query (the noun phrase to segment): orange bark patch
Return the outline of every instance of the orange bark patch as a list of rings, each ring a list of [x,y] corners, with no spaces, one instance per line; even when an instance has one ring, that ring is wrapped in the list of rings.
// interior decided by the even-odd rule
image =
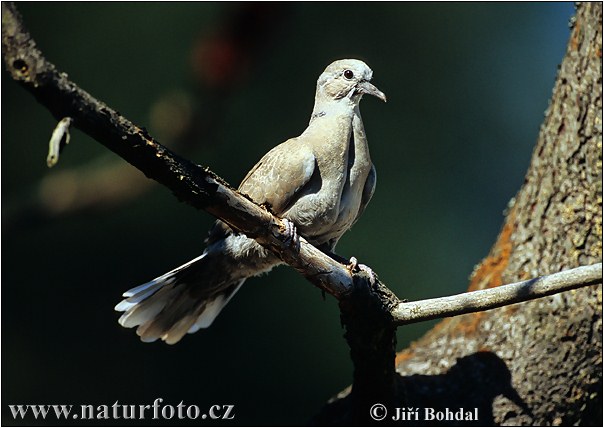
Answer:
[[[580,24],[576,22],[574,26],[573,32],[571,36],[570,42],[570,46],[571,50],[576,51],[578,51],[580,39],[579,41],[580,35]]]
[[[481,319],[483,318],[484,312],[477,312],[475,313],[468,314],[461,318],[460,322],[456,325],[455,331],[463,335],[470,335],[476,332],[480,324]]]
[[[472,275],[468,291],[472,291],[496,287],[502,285],[502,274],[508,264],[512,249],[511,235],[514,229],[514,223],[515,217],[513,207],[509,213],[505,224],[497,240],[490,253],[480,264],[475,270]]]
[[[505,312],[508,316],[512,316],[518,311],[519,307],[518,305],[509,305],[504,307]]]
[[[413,356],[413,352],[412,347],[410,347],[396,354],[395,362],[395,366],[397,366],[404,361],[408,360],[409,359]]]

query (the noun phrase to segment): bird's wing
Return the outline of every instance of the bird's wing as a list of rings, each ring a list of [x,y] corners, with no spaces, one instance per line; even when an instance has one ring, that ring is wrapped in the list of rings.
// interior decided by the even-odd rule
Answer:
[[[247,195],[258,204],[268,204],[275,215],[281,214],[297,200],[300,192],[309,181],[316,169],[316,159],[311,149],[296,137],[287,141],[272,149],[253,167],[240,184],[239,190]]]
[[[374,193],[376,186],[377,179],[377,175],[376,170],[373,164],[369,173],[363,189],[361,202],[359,210],[354,222],[358,220],[363,213],[367,205],[371,199]]]

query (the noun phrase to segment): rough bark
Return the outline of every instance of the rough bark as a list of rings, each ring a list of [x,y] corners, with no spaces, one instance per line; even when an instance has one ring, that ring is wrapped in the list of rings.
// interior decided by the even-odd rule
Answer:
[[[575,290],[530,302],[444,320],[422,338],[398,355],[399,388],[406,396],[399,395],[399,406],[478,409],[480,425],[602,425],[602,290],[600,286]],[[484,289],[602,260],[602,3],[584,3],[579,5],[566,54],[556,80],[553,93],[523,185],[511,203],[501,232],[490,253],[475,270],[471,278],[470,290]],[[348,423],[349,402],[345,391],[325,409],[316,422],[326,424]],[[446,425],[466,422],[442,421]],[[411,420],[413,426],[423,422]]]

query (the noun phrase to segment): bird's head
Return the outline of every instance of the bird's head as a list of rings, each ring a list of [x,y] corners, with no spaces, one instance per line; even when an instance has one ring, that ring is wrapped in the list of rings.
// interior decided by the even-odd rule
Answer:
[[[354,104],[358,103],[364,94],[374,95],[386,103],[386,97],[384,93],[377,89],[374,85],[370,83],[373,73],[371,69],[362,61],[354,59],[344,59],[335,61],[328,66],[320,76],[317,82],[317,95],[332,100],[350,99]]]

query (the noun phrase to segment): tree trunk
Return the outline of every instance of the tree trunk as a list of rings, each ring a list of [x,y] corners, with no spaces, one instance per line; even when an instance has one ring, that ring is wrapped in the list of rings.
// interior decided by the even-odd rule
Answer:
[[[530,302],[444,320],[426,335],[397,356],[397,371],[399,375],[399,407],[420,409],[408,415],[409,424],[439,424],[425,419],[424,408],[478,410],[479,425],[600,425],[602,421],[602,286],[595,287],[587,287]],[[560,68],[551,99],[523,186],[510,204],[502,230],[490,253],[475,270],[471,279],[470,290],[488,288],[602,261],[602,3],[581,3],[578,8],[566,55]],[[350,423],[350,400],[344,392],[315,419],[316,424]],[[390,413],[380,424],[391,419],[394,409],[388,409]],[[441,421],[449,426],[457,421]]]

